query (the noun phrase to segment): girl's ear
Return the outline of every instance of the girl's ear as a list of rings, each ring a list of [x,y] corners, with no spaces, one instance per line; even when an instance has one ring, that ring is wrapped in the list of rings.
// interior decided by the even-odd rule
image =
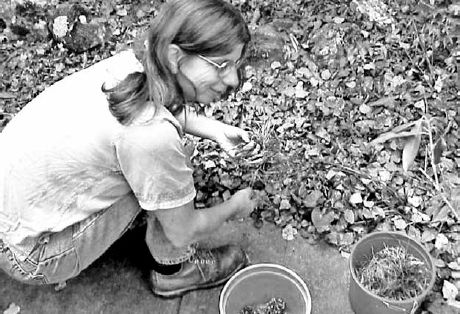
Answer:
[[[173,74],[177,74],[178,72],[179,64],[178,64],[180,59],[182,55],[182,51],[181,51],[180,47],[174,44],[170,44],[168,47],[168,62],[170,69],[170,70]]]

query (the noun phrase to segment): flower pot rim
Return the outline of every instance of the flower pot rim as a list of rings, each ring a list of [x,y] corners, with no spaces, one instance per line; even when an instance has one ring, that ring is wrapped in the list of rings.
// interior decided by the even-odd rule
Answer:
[[[397,305],[400,304],[406,304],[410,302],[418,302],[418,300],[423,300],[430,291],[434,285],[436,277],[436,273],[433,259],[430,254],[421,243],[410,237],[406,234],[402,232],[396,231],[375,231],[377,232],[372,232],[366,235],[357,242],[354,246],[351,252],[349,259],[349,269],[352,277],[356,284],[367,294],[380,301],[384,303],[389,303]],[[428,286],[423,290],[421,294],[414,297],[402,300],[396,300],[388,298],[381,297],[371,292],[366,288],[362,284],[357,278],[355,273],[355,269],[353,265],[353,254],[357,246],[364,241],[371,237],[380,235],[401,236],[414,243],[418,246],[425,252],[428,257],[430,261],[430,266],[431,277]]]

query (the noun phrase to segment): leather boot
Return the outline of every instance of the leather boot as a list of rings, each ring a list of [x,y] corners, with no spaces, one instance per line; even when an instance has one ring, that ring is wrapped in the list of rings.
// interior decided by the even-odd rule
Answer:
[[[240,247],[233,245],[227,245],[212,249],[197,249],[195,254],[187,261],[182,263],[179,271],[170,275],[164,275],[151,270],[150,280],[153,293],[163,297],[178,297],[191,290],[201,289],[214,287],[224,283],[235,273],[247,265],[248,261],[247,255]]]

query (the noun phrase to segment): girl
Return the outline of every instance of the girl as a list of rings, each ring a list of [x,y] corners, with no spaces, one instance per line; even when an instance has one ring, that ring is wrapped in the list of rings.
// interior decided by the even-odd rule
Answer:
[[[31,284],[59,283],[76,276],[107,250],[126,230],[142,210],[147,212],[147,229],[145,240],[155,261],[150,277],[153,293],[167,297],[179,296],[190,290],[214,286],[224,282],[247,263],[247,256],[238,246],[229,245],[209,250],[197,248],[196,243],[217,229],[228,219],[248,216],[255,206],[249,188],[236,192],[228,201],[210,208],[194,210],[195,191],[190,163],[182,142],[183,132],[217,141],[227,150],[249,138],[244,130],[195,114],[184,105],[191,102],[209,103],[219,99],[239,84],[237,72],[250,38],[247,26],[235,8],[223,0],[172,0],[165,3],[150,28],[140,62],[132,50],[125,51],[57,82],[31,101],[6,127],[0,137],[0,268],[16,279]]]

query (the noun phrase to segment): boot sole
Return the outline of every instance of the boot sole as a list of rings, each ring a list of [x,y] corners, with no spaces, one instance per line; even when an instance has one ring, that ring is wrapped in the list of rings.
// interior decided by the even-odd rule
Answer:
[[[218,286],[222,284],[228,280],[237,272],[246,266],[245,264],[242,264],[233,271],[226,277],[218,281],[203,285],[200,285],[192,286],[178,290],[172,291],[167,291],[161,292],[163,291],[157,291],[153,290],[153,286],[152,289],[151,289],[154,295],[164,298],[174,298],[182,296],[186,293],[193,290],[198,290],[212,288]]]

